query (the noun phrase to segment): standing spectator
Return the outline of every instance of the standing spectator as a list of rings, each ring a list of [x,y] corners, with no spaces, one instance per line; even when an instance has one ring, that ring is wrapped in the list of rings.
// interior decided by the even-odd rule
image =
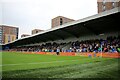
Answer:
[[[59,46],[56,50],[56,54],[59,55],[60,51]]]

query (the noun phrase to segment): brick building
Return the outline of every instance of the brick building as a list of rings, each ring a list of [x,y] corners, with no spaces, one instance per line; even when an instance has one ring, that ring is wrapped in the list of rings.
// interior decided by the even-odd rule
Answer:
[[[98,8],[98,13],[106,11],[112,9],[116,7],[119,7],[120,5],[120,0],[97,0]]]
[[[75,21],[75,20],[67,18],[62,16],[58,16],[58,17],[53,18],[51,23],[52,27],[53,28],[57,26],[59,26],[66,23],[73,21]]]
[[[45,30],[35,29],[33,30],[32,31],[32,35],[38,33],[42,31],[43,31]]]
[[[5,44],[13,41],[19,38],[18,37],[19,28],[10,26],[2,25],[0,25],[0,44]]]

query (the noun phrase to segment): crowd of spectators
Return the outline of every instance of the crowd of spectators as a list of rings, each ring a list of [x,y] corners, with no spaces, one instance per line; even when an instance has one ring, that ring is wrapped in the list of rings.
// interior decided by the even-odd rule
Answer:
[[[79,42],[81,41],[72,42],[72,46],[71,49],[70,47],[71,51],[80,52],[120,52],[120,37],[109,37],[105,40],[101,39],[99,40],[100,39],[93,40],[89,40],[83,41]]]
[[[112,52],[110,53],[120,52],[120,36],[116,37],[107,37],[107,39],[105,40],[102,39],[90,40],[81,41],[69,42],[71,45],[72,46],[68,49],[67,50],[62,48],[61,46],[63,46],[67,44],[68,43],[54,43],[56,42],[52,43],[46,43],[41,45],[33,46],[24,46],[11,49],[11,50],[20,51],[27,51],[42,52],[56,52],[56,51],[59,47],[61,53],[62,52]]]
[[[61,52],[61,49],[59,48],[67,43],[59,43],[53,42],[55,43],[46,43],[41,45],[31,46],[26,46],[16,47],[9,50],[14,51],[21,51],[34,52],[56,52],[57,49],[60,49]]]

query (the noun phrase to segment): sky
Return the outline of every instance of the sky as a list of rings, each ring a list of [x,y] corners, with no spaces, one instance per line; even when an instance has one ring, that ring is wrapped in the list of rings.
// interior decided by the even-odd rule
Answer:
[[[92,15],[97,14],[97,0],[0,0],[0,24],[3,24],[12,26],[19,27],[19,39],[22,33],[23,34],[30,34],[31,36],[31,30],[36,29],[46,30],[51,28],[51,19],[58,16],[62,16],[70,18],[76,20],[84,18]]]

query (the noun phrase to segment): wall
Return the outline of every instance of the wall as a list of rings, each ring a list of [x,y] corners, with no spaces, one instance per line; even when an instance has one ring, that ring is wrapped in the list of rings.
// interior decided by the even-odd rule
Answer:
[[[90,57],[90,58],[94,57],[98,57],[111,58],[120,58],[120,54],[118,53],[82,53],[68,52],[60,52],[59,56],[79,56]],[[36,54],[49,55],[56,55],[56,52],[24,52],[22,53],[31,54]]]
[[[5,34],[4,36],[5,40],[4,44],[5,42],[5,44],[12,41],[16,40],[16,35]]]
[[[64,17],[60,16],[53,18],[51,24],[52,28],[55,27],[60,26],[60,17],[62,20],[63,25],[64,24],[72,21],[76,21],[75,20]]]
[[[103,7],[103,5],[105,5],[106,8],[105,7],[105,11],[112,9],[116,7],[119,7],[120,5],[120,1],[115,2],[115,6],[113,8],[113,4],[112,6],[113,2],[110,2],[111,0],[109,2],[106,0],[108,2],[105,2],[105,4],[103,2],[103,0],[97,0],[98,7],[97,5],[98,9],[98,13],[103,12],[104,12]]]

